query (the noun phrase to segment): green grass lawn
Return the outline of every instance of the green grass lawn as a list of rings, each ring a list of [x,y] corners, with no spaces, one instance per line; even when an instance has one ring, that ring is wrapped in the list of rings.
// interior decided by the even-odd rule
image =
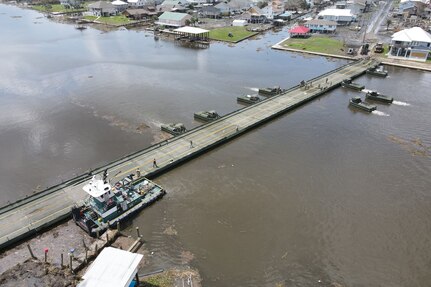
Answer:
[[[228,26],[230,27],[217,28],[209,31],[209,37],[210,39],[223,41],[235,43],[240,41],[249,37],[258,34],[255,32],[251,32],[246,30],[246,27],[240,27]],[[233,37],[229,37],[229,33],[231,33]]]
[[[281,44],[283,47],[305,51],[317,52],[322,53],[341,55],[345,55],[345,53],[342,41],[323,36],[312,36],[308,38],[292,38],[288,39]]]
[[[38,11],[43,12],[77,12],[86,11],[86,8],[74,9],[66,9],[63,5],[59,4],[51,4],[47,5],[33,5],[32,8]]]
[[[121,26],[122,25],[132,22],[130,19],[123,15],[119,15],[115,16],[105,17],[89,16],[86,16],[83,18],[92,21],[96,20],[98,22],[106,24],[115,25]]]

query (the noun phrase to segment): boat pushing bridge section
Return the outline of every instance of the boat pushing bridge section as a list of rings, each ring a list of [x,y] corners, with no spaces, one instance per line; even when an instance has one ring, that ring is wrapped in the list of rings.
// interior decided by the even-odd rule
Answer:
[[[151,146],[93,170],[93,174],[101,173],[107,169],[113,183],[121,179],[139,168],[142,176],[151,178],[209,150],[256,127],[309,101],[339,86],[343,80],[350,78],[354,79],[365,73],[368,68],[376,67],[380,64],[370,58],[353,62],[295,86],[278,95],[241,109],[224,116],[217,120],[200,126],[182,135]],[[91,175],[86,173],[16,202],[0,208],[0,250],[1,250],[66,218],[70,217],[72,207],[84,199],[87,195],[82,189],[83,185],[90,179]],[[157,167],[153,167],[153,159],[157,160]]]

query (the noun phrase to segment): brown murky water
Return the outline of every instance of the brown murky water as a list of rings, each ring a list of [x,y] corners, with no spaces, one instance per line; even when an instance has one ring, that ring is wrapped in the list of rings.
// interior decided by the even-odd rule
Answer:
[[[431,131],[430,100],[431,74],[404,69],[389,68],[390,78],[380,79],[364,76],[358,80],[368,87],[396,97],[397,102],[391,105],[378,105],[378,113],[366,114],[347,108],[348,98],[358,94],[341,88],[238,139],[179,167],[156,179],[168,190],[168,195],[131,222],[128,231],[133,232],[132,226],[140,226],[150,251],[148,271],[187,261],[200,270],[206,286],[275,286],[280,283],[286,286],[327,286],[336,283],[346,286],[428,286],[431,279],[429,269],[431,224],[430,161]],[[157,134],[159,123],[179,121],[190,127],[197,125],[192,118],[194,110],[215,109],[223,114],[238,108],[235,97],[261,86],[281,85],[287,87],[339,66],[345,62],[272,51],[267,46],[282,39],[283,33],[276,35],[270,33],[257,40],[246,41],[233,48],[218,43],[207,50],[184,49],[168,42],[154,40],[148,33],[129,31],[102,33],[88,28],[83,34],[70,26],[50,23],[43,19],[37,25],[33,23],[40,14],[0,5],[0,37],[5,40],[0,47],[0,104],[3,110],[0,116],[0,199],[2,203],[22,197],[38,185],[45,186],[148,145]]]

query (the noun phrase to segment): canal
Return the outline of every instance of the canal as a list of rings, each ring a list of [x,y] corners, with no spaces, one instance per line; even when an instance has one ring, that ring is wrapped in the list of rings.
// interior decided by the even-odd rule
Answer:
[[[149,249],[147,271],[187,262],[200,271],[206,286],[325,286],[337,283],[343,286],[426,286],[431,280],[429,270],[431,223],[431,162],[430,73],[388,67],[390,75],[386,80],[364,76],[357,81],[397,99],[395,105],[378,105],[378,114],[366,114],[347,108],[348,99],[358,93],[339,88],[315,101],[180,167],[156,179],[169,191],[166,197],[134,219],[126,232],[133,232],[132,226],[140,226]],[[146,146],[164,137],[158,130],[161,123],[178,121],[190,128],[199,124],[193,120],[193,112],[213,108],[223,115],[241,107],[236,101],[236,96],[252,92],[256,87],[280,85],[285,88],[340,66],[347,62],[270,50],[269,46],[283,39],[286,32],[272,33],[232,46],[216,43],[204,51],[179,47],[168,41],[154,40],[151,34],[141,31],[115,31],[106,33],[93,29],[78,31],[71,25],[50,22],[37,13],[0,4],[0,61],[0,163],[0,204],[4,204]]]

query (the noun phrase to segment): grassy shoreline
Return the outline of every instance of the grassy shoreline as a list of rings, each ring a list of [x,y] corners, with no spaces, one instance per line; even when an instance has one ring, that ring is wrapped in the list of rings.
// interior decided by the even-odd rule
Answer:
[[[251,32],[246,30],[246,27],[239,27],[230,26],[226,27],[218,28],[210,30],[209,34],[209,38],[213,40],[217,40],[232,43],[237,43],[241,41],[257,34],[259,33],[255,32]],[[231,33],[231,37],[230,38],[229,33]]]
[[[336,55],[345,56],[345,49],[342,41],[327,37],[323,36],[314,36],[307,38],[290,38],[284,41],[280,44],[282,47],[296,50],[301,51],[307,51],[328,54],[332,54]]]

